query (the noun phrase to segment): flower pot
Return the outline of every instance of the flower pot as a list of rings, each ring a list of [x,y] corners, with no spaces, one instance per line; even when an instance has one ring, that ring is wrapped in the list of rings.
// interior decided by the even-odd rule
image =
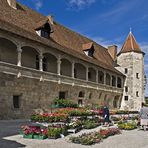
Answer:
[[[32,139],[33,139],[33,134],[26,134],[28,135],[24,134],[23,137],[23,138]]]

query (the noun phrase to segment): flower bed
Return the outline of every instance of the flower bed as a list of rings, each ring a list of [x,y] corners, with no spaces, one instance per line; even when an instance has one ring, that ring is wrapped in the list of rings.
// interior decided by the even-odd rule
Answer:
[[[31,121],[40,122],[46,122],[50,123],[55,122],[64,122],[68,119],[68,115],[67,114],[55,113],[50,114],[46,113],[47,114],[43,113],[45,114],[35,114],[31,115]]]
[[[83,123],[83,128],[86,129],[91,129],[96,127],[100,124],[98,123],[93,120],[84,120]]]
[[[118,124],[118,128],[122,129],[123,130],[132,130],[137,128],[137,123],[133,121],[131,122],[119,122]]]
[[[46,139],[48,134],[48,132],[47,128],[40,128],[40,126],[23,126],[22,125],[21,130],[23,134],[24,139],[25,138],[34,139]]]
[[[77,104],[72,101],[68,99],[55,99],[53,102],[54,105],[60,108],[64,108],[68,107],[77,108],[78,106],[78,104]]]
[[[57,126],[48,127],[48,138],[51,139],[56,139],[61,137],[61,134],[63,136],[67,135],[67,127],[66,126],[56,125]]]
[[[111,128],[104,130],[100,130],[99,132],[95,132],[86,134],[83,134],[77,137],[70,137],[70,138],[69,140],[74,143],[85,145],[90,145],[101,142],[102,140],[103,139],[108,137],[111,136],[118,134],[120,134],[120,130],[117,128]]]
[[[68,114],[70,116],[88,116],[96,114],[92,111],[87,109],[81,108],[61,108],[63,109],[59,109],[55,112],[58,113]]]
[[[111,111],[115,113],[113,114],[139,114],[139,112],[137,111],[130,111],[122,110],[119,110],[115,111]]]

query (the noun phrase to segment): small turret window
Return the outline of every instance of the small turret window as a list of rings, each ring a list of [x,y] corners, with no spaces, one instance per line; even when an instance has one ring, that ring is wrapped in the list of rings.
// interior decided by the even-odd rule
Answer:
[[[128,88],[129,87],[125,86],[125,92],[128,92]]]
[[[136,91],[136,97],[139,97],[139,93],[140,92]]]
[[[139,73],[136,73],[136,78],[139,79]]]
[[[128,101],[128,96],[124,96],[124,100],[127,101]]]
[[[128,69],[126,67],[125,69],[125,74],[129,73],[128,72]]]

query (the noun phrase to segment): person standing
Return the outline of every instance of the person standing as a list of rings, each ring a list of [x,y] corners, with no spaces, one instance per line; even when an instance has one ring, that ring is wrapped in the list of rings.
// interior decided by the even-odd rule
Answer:
[[[140,117],[140,125],[145,131],[148,125],[148,107],[146,107],[145,108],[144,103],[142,103],[139,117]]]
[[[106,126],[108,126],[110,121],[110,116],[109,109],[106,104],[105,104],[103,108],[103,112],[104,124]]]

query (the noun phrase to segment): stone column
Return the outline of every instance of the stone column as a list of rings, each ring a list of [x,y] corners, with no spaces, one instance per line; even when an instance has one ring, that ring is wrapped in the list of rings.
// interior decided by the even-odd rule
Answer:
[[[41,53],[39,56],[39,70],[42,71],[43,71],[43,55]]]
[[[72,77],[74,80],[74,67],[75,69],[74,65],[75,67],[75,62],[73,60],[72,65]]]
[[[96,70],[96,83],[98,83],[98,70]]]
[[[87,66],[86,68],[86,81],[88,81],[88,74],[89,70]]]
[[[106,72],[104,70],[104,83],[106,86]]]
[[[117,89],[117,76],[115,77],[116,79],[115,86]]]
[[[110,86],[112,86],[112,75],[110,75]]]
[[[17,47],[17,66],[21,66],[22,62],[21,64],[22,56],[22,51],[21,47]]]
[[[57,61],[57,74],[60,75],[61,75],[61,56],[59,54]]]

